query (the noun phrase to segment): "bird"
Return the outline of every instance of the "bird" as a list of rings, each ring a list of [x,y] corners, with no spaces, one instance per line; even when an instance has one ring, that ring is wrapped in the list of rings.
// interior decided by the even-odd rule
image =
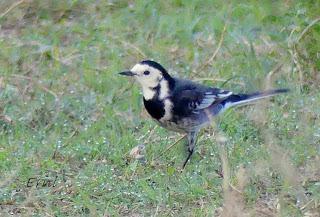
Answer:
[[[119,73],[120,75],[132,77],[139,83],[142,89],[143,100],[144,106],[149,115],[161,126],[169,130],[176,132],[187,134],[188,150],[188,154],[183,164],[182,168],[184,168],[194,152],[198,133],[203,128],[211,124],[213,117],[232,107],[250,104],[255,101],[276,95],[282,93],[286,93],[290,89],[272,89],[246,94],[236,94],[231,91],[203,85],[190,80],[173,77],[168,72],[161,64],[152,60],[143,60],[133,66],[130,70],[124,71]]]

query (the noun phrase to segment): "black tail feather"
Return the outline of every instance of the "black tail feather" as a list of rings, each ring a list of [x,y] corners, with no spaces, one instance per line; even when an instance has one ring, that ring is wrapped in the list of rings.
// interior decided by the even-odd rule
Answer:
[[[262,99],[273,96],[279,94],[289,92],[289,89],[276,89],[272,90],[267,90],[265,91],[257,92],[250,94],[233,94],[231,95],[222,102],[223,106],[226,108],[228,108],[234,106],[249,104],[250,103],[257,100]]]

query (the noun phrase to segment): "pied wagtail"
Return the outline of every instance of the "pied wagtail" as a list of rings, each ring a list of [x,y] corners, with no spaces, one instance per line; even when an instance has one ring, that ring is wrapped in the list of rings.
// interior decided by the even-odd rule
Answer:
[[[150,60],[145,60],[135,65],[130,71],[119,72],[119,74],[127,76],[133,76],[140,84],[142,88],[144,105],[147,111],[156,122],[163,127],[176,132],[186,133],[188,140],[188,150],[189,154],[184,162],[183,169],[194,151],[197,134],[200,129],[210,124],[212,117],[231,107],[250,103],[253,101],[269,97],[281,93],[287,92],[289,89],[279,89],[269,90],[248,94],[235,94],[231,91],[205,86],[191,81],[173,77],[168,74],[167,70],[158,63]]]

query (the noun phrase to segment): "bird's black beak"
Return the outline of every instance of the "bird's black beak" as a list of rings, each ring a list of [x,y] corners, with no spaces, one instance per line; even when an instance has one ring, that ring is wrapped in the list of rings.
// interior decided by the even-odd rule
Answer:
[[[136,74],[130,71],[126,71],[118,73],[121,75],[128,76],[132,76],[136,75]]]

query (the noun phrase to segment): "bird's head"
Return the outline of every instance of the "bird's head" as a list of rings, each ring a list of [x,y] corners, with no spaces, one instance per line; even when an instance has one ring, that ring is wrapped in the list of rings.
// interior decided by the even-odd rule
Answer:
[[[127,76],[132,76],[140,83],[143,88],[153,88],[157,87],[162,79],[168,75],[168,74],[164,68],[158,63],[150,60],[145,60],[133,66],[131,70],[127,71],[121,72],[119,74]]]
[[[168,89],[173,80],[172,78],[162,66],[158,63],[154,61],[149,60],[145,60],[135,65],[128,71],[120,72],[119,74],[126,76],[131,76],[135,78],[140,84],[142,87],[145,98],[149,98],[154,95],[157,87],[160,87],[166,85]]]

